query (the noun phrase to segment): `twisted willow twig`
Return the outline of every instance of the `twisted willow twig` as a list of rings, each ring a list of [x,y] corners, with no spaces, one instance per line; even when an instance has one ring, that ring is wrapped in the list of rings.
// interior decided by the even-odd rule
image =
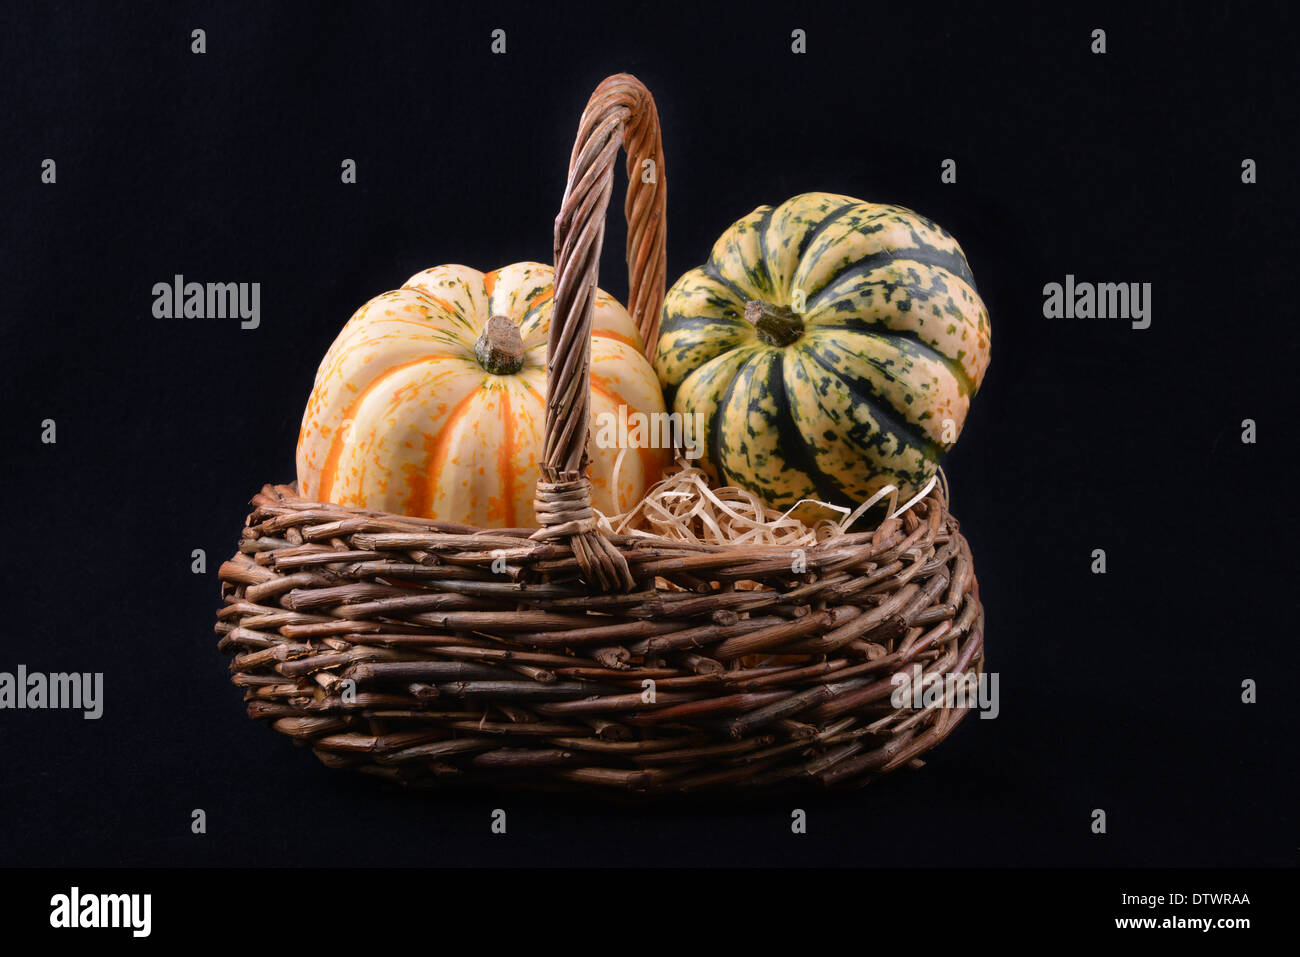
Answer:
[[[606,214],[612,189],[614,161],[621,146],[626,151],[629,185],[625,209],[628,222],[629,312],[643,336],[648,355],[652,354],[664,295],[665,269],[665,181],[658,118],[652,97],[636,78],[622,74],[608,78],[594,91],[583,114],[570,162],[569,177],[554,234],[555,295],[548,342],[547,416],[543,458],[535,503],[539,539],[569,538],[586,580],[605,589],[630,589],[635,584],[623,555],[596,527],[586,469],[590,408],[589,376],[592,318]],[[652,163],[649,176],[641,175],[647,161]]]

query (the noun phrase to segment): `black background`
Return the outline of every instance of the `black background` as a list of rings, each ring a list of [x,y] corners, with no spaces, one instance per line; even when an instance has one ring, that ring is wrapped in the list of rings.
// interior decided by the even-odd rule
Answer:
[[[1030,15],[971,4],[520,5],[480,4],[7,4],[0,36],[2,484],[0,670],[105,672],[105,713],[0,711],[0,865],[405,864],[1295,865],[1297,855],[1294,717],[1296,516],[1288,472],[1295,444],[1295,18],[1280,7],[1088,8]],[[332,771],[247,717],[215,646],[216,566],[233,550],[250,495],[265,482],[289,480],[300,415],[318,360],[355,307],[429,265],[546,259],[578,114],[601,77],[633,71],[655,92],[663,124],[669,194],[669,280],[702,261],[715,237],[750,208],[813,189],[913,207],[943,223],[963,244],[993,319],[993,364],[947,470],[987,607],[987,667],[1000,673],[1001,717],[968,721],[916,772],[899,773],[857,794],[808,796],[809,834],[790,835],[790,801],[679,802],[653,809],[517,795],[417,795]],[[155,320],[151,287],[179,272],[188,280],[262,283],[262,327],[245,332],[236,320]],[[1152,283],[1153,324],[1042,318],[1042,286],[1070,273],[1085,281]],[[611,223],[601,285],[623,297],[622,227]],[[489,834],[494,807],[509,810],[508,835]],[[490,55],[490,31],[507,29],[508,54]],[[1259,682],[1259,704],[1240,703],[1242,679]],[[357,160],[358,184],[340,184],[342,159]],[[208,574],[191,574],[191,549],[207,550]],[[44,157],[58,161],[56,186],[39,182]],[[807,30],[807,55],[789,52],[793,28]],[[1243,158],[1258,161],[1259,184],[1241,183]],[[207,811],[207,835],[190,833],[191,809]],[[1108,574],[1090,573],[1092,549],[1106,549]],[[1106,809],[1108,834],[1090,833],[1092,809]],[[207,54],[189,52],[193,28],[207,30]],[[1089,52],[1095,27],[1108,31],[1107,54]],[[58,444],[40,443],[44,418],[57,420]],[[958,160],[958,183],[939,182],[946,157]],[[1239,441],[1246,417],[1258,421],[1258,444]]]

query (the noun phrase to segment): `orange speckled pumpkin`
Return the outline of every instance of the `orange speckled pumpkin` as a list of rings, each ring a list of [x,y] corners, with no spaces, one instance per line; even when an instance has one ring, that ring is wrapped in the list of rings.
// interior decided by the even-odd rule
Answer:
[[[545,414],[547,336],[553,301],[553,268],[539,263],[516,263],[486,274],[461,265],[440,265],[416,274],[401,288],[375,297],[353,314],[321,362],[303,419],[296,456],[300,492],[309,499],[488,527],[535,526],[532,500],[542,454]],[[663,395],[632,319],[616,300],[598,289],[594,306],[591,375],[592,433],[604,414],[664,413]],[[616,490],[611,484],[619,450],[589,443],[594,506],[608,514],[631,507],[660,476],[666,453],[651,449],[628,450],[619,464]]]

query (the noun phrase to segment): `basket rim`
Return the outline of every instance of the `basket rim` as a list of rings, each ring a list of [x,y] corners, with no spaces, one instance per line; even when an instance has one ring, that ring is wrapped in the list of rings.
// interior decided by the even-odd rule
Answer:
[[[268,483],[248,501],[256,508],[248,517],[250,521],[257,508],[266,507],[286,508],[298,512],[317,510],[341,511],[394,525],[407,525],[420,531],[471,538],[497,536],[509,538],[538,547],[548,544],[569,548],[567,543],[555,540],[548,541],[532,537],[543,526],[522,526],[503,528],[490,528],[361,507],[306,499],[298,491],[295,483]],[[648,532],[622,533],[601,529],[599,533],[618,548],[641,545],[705,552],[740,551],[789,555],[792,545],[713,542],[691,542],[668,538]],[[849,547],[879,535],[883,521],[872,527],[854,531],[840,531],[798,548],[820,550],[835,547]],[[950,511],[941,484],[937,483],[931,490],[884,521],[901,520],[920,505],[933,502],[939,506],[936,511],[957,521]],[[258,502],[262,498],[273,497],[274,501]]]

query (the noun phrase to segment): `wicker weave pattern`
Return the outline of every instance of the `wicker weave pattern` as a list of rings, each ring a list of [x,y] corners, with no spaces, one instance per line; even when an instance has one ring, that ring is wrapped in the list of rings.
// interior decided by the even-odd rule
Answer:
[[[222,650],[233,654],[233,681],[247,692],[249,714],[308,745],[330,766],[353,767],[413,784],[511,782],[547,786],[595,784],[650,791],[765,787],[814,779],[828,785],[857,785],[906,763],[942,740],[967,713],[963,708],[894,709],[891,675],[916,663],[937,674],[981,672],[983,617],[968,548],[940,499],[932,496],[874,532],[847,535],[807,551],[807,573],[794,575],[788,550],[695,546],[613,536],[639,584],[631,593],[601,593],[583,584],[570,546],[526,538],[526,531],[483,531],[303,501],[282,485],[258,494],[238,555],[220,568],[227,604],[218,616]],[[793,655],[799,659],[744,665],[750,655]]]
[[[915,710],[892,706],[893,674],[917,665],[936,675],[983,672],[983,616],[969,550],[939,491],[872,531],[829,538],[796,557],[788,548],[684,544],[664,539],[605,534],[598,528],[586,476],[591,309],[615,158],[621,144],[628,154],[630,308],[652,351],[664,289],[664,174],[657,116],[648,91],[622,74],[601,83],[583,115],[555,233],[556,293],[550,333],[546,442],[534,506],[541,528],[487,530],[301,500],[292,486],[267,486],[255,498],[237,554],[220,568],[224,603],[215,626],[251,715],[309,747],[325,762],[416,785],[499,784],[568,789],[598,785],[645,793],[789,787],[814,781],[830,786],[857,786],[911,761],[946,737],[968,711],[943,701]],[[645,158],[657,164],[651,183],[640,176]]]

